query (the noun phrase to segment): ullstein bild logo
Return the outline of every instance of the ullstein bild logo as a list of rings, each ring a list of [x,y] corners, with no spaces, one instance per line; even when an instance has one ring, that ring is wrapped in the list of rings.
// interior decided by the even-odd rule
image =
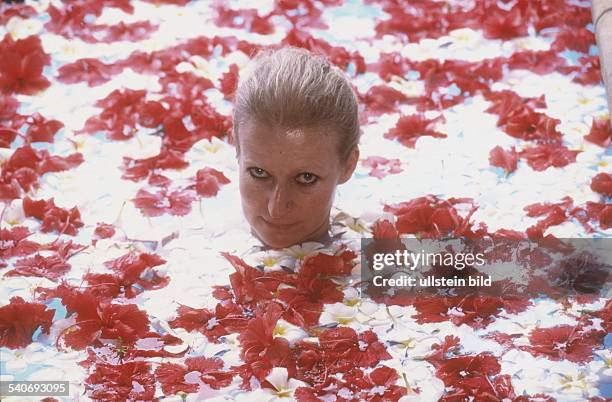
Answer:
[[[551,297],[576,296],[611,297],[612,239],[554,239],[516,240],[489,237],[478,239],[448,239],[444,240],[430,239],[361,239],[361,287],[363,292],[374,298],[437,296],[441,297],[456,296],[532,297],[545,296]]]

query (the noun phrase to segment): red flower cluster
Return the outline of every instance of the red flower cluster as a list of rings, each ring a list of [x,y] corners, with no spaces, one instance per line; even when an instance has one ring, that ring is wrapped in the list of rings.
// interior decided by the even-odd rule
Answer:
[[[84,127],[79,133],[94,133],[101,131],[105,133],[109,139],[118,140],[125,140],[131,138],[135,133],[135,126],[139,119],[146,94],[146,90],[137,90],[126,89],[122,90],[115,90],[105,98],[96,102],[94,105],[103,109],[100,115],[91,117],[86,122]]]
[[[63,36],[68,39],[77,38],[89,43],[108,43],[116,41],[137,41],[146,39],[158,28],[147,21],[140,21],[127,24],[122,22],[113,25],[101,24],[95,24],[89,21],[91,16],[99,17],[105,7],[115,7],[131,14],[134,7],[126,1],[118,1],[114,0],[108,1],[93,2],[82,0],[77,0],[61,6],[51,5],[46,9],[51,19],[44,25],[48,31]]]
[[[12,297],[8,305],[0,306],[0,346],[12,349],[22,348],[30,344],[35,331],[40,327],[44,333],[48,334],[51,326],[54,314],[54,310],[47,309],[45,305],[38,303],[30,303],[26,302],[20,297]]]
[[[440,400],[446,402],[463,400],[498,401],[509,399],[515,400],[515,395],[509,375],[499,375],[501,367],[497,358],[489,353],[480,353],[476,355],[458,355],[460,342],[459,338],[448,335],[442,344],[433,344],[431,354],[426,358],[436,368],[436,374],[444,383],[447,388],[446,394]]]
[[[482,29],[485,38],[507,40],[527,35],[529,26],[533,25],[538,32],[546,28],[553,27],[564,28],[556,35],[561,36],[566,30],[575,29],[583,29],[590,21],[590,11],[588,7],[556,1],[552,3],[532,2],[521,0],[515,3],[511,7],[502,9],[496,2],[486,1],[476,2],[472,7],[468,8],[461,4],[451,5],[444,4],[431,0],[413,4],[408,8],[393,1],[387,0],[382,3],[382,7],[391,17],[377,24],[376,29],[378,37],[388,34],[401,37],[406,36],[407,42],[417,42],[424,38],[438,38],[456,29],[466,27],[474,29]],[[581,38],[566,38],[566,47],[583,49],[575,43],[582,43]]]
[[[353,67],[353,74],[355,75],[363,73],[367,70],[363,56],[357,51],[350,52],[343,47],[335,46],[331,45],[323,39],[316,38],[307,32],[294,27],[290,30],[285,38],[281,41],[281,45],[301,47],[309,50],[315,53],[323,54],[333,63],[341,69],[346,70],[351,64]]]
[[[12,257],[20,257],[28,255],[38,251],[39,247],[38,243],[27,240],[27,237],[32,236],[28,228],[21,226],[15,226],[10,229],[0,228],[0,259],[5,261]],[[3,265],[0,262],[0,267]]]
[[[113,274],[103,273],[87,273],[83,277],[91,289],[91,292],[101,299],[112,299],[122,295],[128,298],[132,298],[146,290],[159,289],[165,287],[169,282],[169,278],[165,276],[161,276],[153,268],[160,265],[165,264],[165,260],[154,254],[142,254],[131,252],[114,260],[106,262],[105,266],[113,271]]]
[[[140,189],[133,200],[135,207],[140,209],[143,214],[150,217],[160,216],[166,213],[178,216],[182,216],[188,214],[191,210],[191,203],[195,198],[188,190],[176,190],[169,193],[167,189],[163,188],[154,194],[142,189]]]
[[[57,79],[63,83],[69,84],[81,82],[85,82],[91,87],[103,84],[111,79],[115,75],[121,72],[123,69],[120,65],[114,64],[107,64],[95,58],[83,58],[71,63],[66,64],[59,68]]]
[[[583,137],[588,141],[592,143],[596,144],[604,148],[606,148],[612,145],[612,125],[609,119],[601,119],[593,118],[592,125],[589,134]]]
[[[197,183],[187,188],[194,188],[198,194],[203,197],[211,197],[216,196],[221,186],[230,183],[230,180],[221,172],[215,169],[207,167],[205,167],[197,171],[195,179]]]
[[[593,232],[593,228],[589,224],[590,221],[594,221],[599,222],[600,227],[604,230],[612,226],[612,206],[601,203],[588,202],[583,206],[575,206],[571,197],[566,196],[559,203],[539,203],[528,205],[524,209],[529,217],[536,217],[545,216],[534,225],[528,228],[526,232],[529,238],[540,238],[545,230],[549,227],[561,224],[571,218],[574,218],[581,223],[587,232]]]
[[[64,209],[56,206],[53,198],[46,200],[33,200],[26,196],[23,200],[23,207],[26,217],[33,217],[42,221],[40,229],[44,233],[54,231],[71,235],[76,235],[79,228],[84,225],[81,219],[80,213],[77,207],[74,207],[69,210]]]
[[[476,234],[472,230],[472,224],[468,221],[477,208],[470,199],[458,199],[452,198],[448,200],[442,200],[433,195],[429,195],[398,204],[384,206],[384,211],[393,213],[397,218],[396,227],[399,233],[409,233],[424,237],[442,238],[448,236],[456,237],[467,236],[473,236]],[[467,204],[471,206],[467,216],[461,218],[455,206],[459,204]]]
[[[155,378],[161,383],[162,391],[167,395],[172,395],[179,392],[190,393],[198,392],[199,384],[195,383],[185,383],[185,376],[189,373],[197,372],[200,380],[209,386],[214,389],[218,389],[229,386],[233,378],[233,373],[229,371],[222,371],[223,365],[223,361],[218,358],[193,357],[185,359],[185,364],[167,363],[161,363],[155,371]]]
[[[44,67],[50,63],[50,58],[49,54],[45,53],[40,40],[37,36],[30,36],[24,39],[14,41],[10,35],[6,34],[4,38],[0,43],[0,91],[9,94],[14,93],[18,93],[30,95],[45,89],[50,86],[50,82],[44,77],[43,72]]]
[[[608,197],[612,197],[612,174],[608,173],[602,172],[593,177],[590,187],[594,192],[600,193]]]
[[[448,135],[435,131],[434,127],[435,123],[441,118],[431,119],[427,119],[421,114],[416,114],[418,115],[401,116],[394,127],[384,134],[384,137],[390,139],[397,139],[402,144],[410,148],[414,148],[419,137],[426,136],[430,136],[436,138],[446,138]]]
[[[508,151],[504,150],[501,146],[497,146],[490,151],[489,160],[490,164],[503,169],[507,175],[513,172],[517,169],[518,157],[519,155],[516,151],[514,146]]]
[[[275,332],[278,320],[282,318],[310,332],[315,331],[324,304],[338,302],[343,299],[343,293],[338,290],[331,278],[345,276],[352,271],[355,254],[347,250],[337,255],[319,254],[306,258],[298,273],[279,271],[264,273],[234,256],[223,253],[237,271],[230,275],[231,289],[218,288],[214,295],[221,300],[213,311],[182,306],[177,310],[177,318],[170,322],[171,327],[200,331],[215,343],[220,336],[238,332],[241,346],[241,357],[246,364],[231,369],[243,378],[243,388],[250,389],[250,380],[253,375],[266,387],[267,382],[265,378],[274,367],[285,367],[290,377],[306,382],[312,386],[299,388],[295,393],[298,400],[309,400],[329,393],[331,388],[349,388],[356,398],[365,397],[370,389],[383,385],[387,386],[383,398],[374,400],[398,400],[407,390],[394,384],[398,377],[394,370],[382,366],[368,375],[361,369],[375,366],[382,360],[391,358],[373,332],[369,331],[359,334],[350,328],[342,327],[324,330],[318,334],[319,344],[301,341],[291,346],[285,337],[276,336]],[[185,368],[178,365],[164,367],[163,374],[168,376],[168,381],[164,383],[170,392],[195,392],[194,388],[183,382],[182,377],[175,377],[174,373],[183,373]],[[330,375],[344,373],[344,378]],[[215,365],[215,370],[222,368]]]
[[[581,326],[560,325],[555,327],[534,329],[529,336],[530,345],[522,348],[536,356],[545,356],[552,360],[568,360],[579,363],[583,363],[592,360],[593,349],[601,345],[606,334],[606,331],[596,330],[586,330]]]
[[[68,272],[71,268],[71,267],[62,256],[56,254],[45,257],[37,254],[32,257],[29,257],[17,260],[14,264],[14,268],[3,274],[6,276],[28,276],[43,277],[53,281],[56,281]]]
[[[156,381],[151,369],[150,363],[143,361],[133,361],[118,365],[106,364],[102,363],[96,364],[94,371],[85,379],[85,386],[90,397],[96,400],[114,401],[137,400],[154,400]]]

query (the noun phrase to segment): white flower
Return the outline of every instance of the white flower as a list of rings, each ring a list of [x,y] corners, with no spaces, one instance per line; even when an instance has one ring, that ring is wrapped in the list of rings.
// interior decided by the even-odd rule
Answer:
[[[5,223],[12,226],[21,224],[25,219],[25,214],[22,205],[22,199],[15,199],[10,202],[10,204],[4,204],[4,211],[2,215],[2,220],[0,223]]]
[[[306,338],[308,335],[305,331],[298,327],[282,319],[279,319],[273,331],[273,337],[282,337],[288,340],[290,344],[292,344],[299,340]]]
[[[584,400],[582,398],[588,398],[599,395],[599,380],[598,375],[579,368],[570,371],[554,373],[551,379],[554,383],[559,394],[566,395],[570,398],[574,396],[579,400]]]
[[[274,388],[273,390],[267,389],[263,390],[273,395],[275,397],[269,400],[269,402],[280,400],[287,400],[283,398],[293,398],[294,391],[299,387],[306,386],[308,385],[301,381],[294,379],[289,379],[287,369],[283,367],[276,367],[272,369],[272,372],[265,378]]]
[[[29,36],[38,34],[42,30],[43,24],[40,20],[34,19],[24,19],[17,17],[12,17],[8,22],[6,26],[7,31],[10,33],[14,40],[24,39]]]
[[[324,306],[324,310],[320,317],[320,322],[322,325],[334,323],[342,325],[347,325],[356,322],[357,319],[358,309],[356,306],[348,306],[343,303],[336,303],[332,304],[328,304]]]

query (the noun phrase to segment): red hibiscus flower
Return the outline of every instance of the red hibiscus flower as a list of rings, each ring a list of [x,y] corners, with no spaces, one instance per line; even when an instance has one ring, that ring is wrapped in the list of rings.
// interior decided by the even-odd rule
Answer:
[[[224,363],[220,358],[208,358],[200,356],[185,359],[185,365],[173,363],[162,363],[155,371],[156,379],[161,383],[164,394],[169,395],[174,394],[180,391],[190,393],[197,392],[199,385],[191,383],[189,384],[185,383],[185,374],[190,373],[197,372],[204,383],[215,389],[219,389],[230,385],[234,374],[232,372],[222,371]]]
[[[115,401],[136,400],[153,400],[156,388],[156,381],[154,376],[151,372],[150,363],[143,361],[132,361],[119,365],[103,364],[99,363],[95,365],[93,372],[85,379],[85,385],[87,396],[95,400]]]
[[[273,331],[282,313],[282,307],[276,303],[269,303],[262,314],[250,320],[245,330],[241,332],[238,338],[240,342],[241,350],[241,358],[250,365],[251,369],[257,378],[261,381],[268,375],[270,370],[274,367],[287,367],[289,376],[293,377],[296,371],[289,344],[287,340],[283,337],[274,337]]]
[[[239,69],[237,65],[233,63],[229,67],[229,71],[224,73],[220,81],[220,89],[223,94],[226,100],[232,100],[233,94],[237,87],[239,75]]]
[[[91,87],[100,85],[108,81],[123,70],[123,67],[117,64],[106,64],[95,58],[83,58],[71,63],[66,64],[59,68],[57,77],[58,81],[66,84],[70,84],[82,82],[86,82]]]
[[[0,259],[7,260],[12,257],[19,256],[24,256],[37,252],[40,246],[38,243],[27,240],[27,239],[31,234],[27,227],[20,226],[15,226],[10,229],[0,229]]]
[[[52,198],[45,200],[33,200],[26,196],[23,200],[23,209],[26,216],[31,216],[42,221],[40,229],[45,233],[55,230],[61,233],[66,233],[75,237],[79,228],[84,226],[81,220],[81,214],[77,207],[73,207],[69,210],[57,207]]]
[[[38,185],[38,170],[39,164],[42,159],[40,154],[28,145],[26,145],[15,150],[9,159],[2,164],[2,170],[0,173],[0,183],[7,185],[13,183],[28,191],[33,187]],[[14,198],[19,198],[19,194],[18,196]]]
[[[79,228],[83,226],[79,210],[75,207],[68,210],[57,207],[54,203],[54,199],[44,200],[33,200],[26,196],[23,200],[23,207],[26,217],[32,216],[42,221],[41,226],[41,231],[44,232],[56,231],[75,236]]]
[[[66,170],[80,165],[83,161],[82,154],[78,153],[72,154],[66,157],[55,156],[51,156],[47,150],[35,150],[29,145],[25,145],[15,150],[7,162],[3,163],[0,172],[0,198],[9,198],[7,199],[19,198],[21,192],[20,188],[26,191],[38,187],[38,180],[40,175],[49,172],[54,172]]]
[[[399,239],[399,233],[395,227],[390,221],[386,220],[378,220],[373,224],[372,229],[373,239]]]
[[[5,273],[5,276],[28,276],[43,277],[53,281],[56,281],[69,271],[71,267],[60,255],[54,255],[46,257],[36,254],[35,256],[21,259],[16,261],[13,269]]]
[[[566,196],[558,203],[541,203],[531,204],[523,208],[527,212],[527,216],[534,217],[544,216],[544,218],[540,220],[533,226],[528,229],[528,234],[534,231],[542,233],[549,227],[564,223],[568,218],[568,211],[573,207],[573,201],[570,197]]]
[[[213,7],[215,11],[215,16],[214,20],[215,24],[221,27],[240,28],[252,32],[264,35],[266,35],[274,33],[274,26],[269,20],[270,14],[263,16],[259,16],[257,9],[247,9],[233,10],[221,3],[217,3]]]
[[[562,144],[541,144],[536,146],[525,149],[518,154],[521,158],[526,160],[528,165],[535,171],[543,171],[551,167],[564,167],[571,163],[575,163],[577,154],[582,151],[576,150],[570,150]]]
[[[568,72],[571,73],[575,71],[579,72],[573,77],[572,81],[583,85],[599,85],[602,79],[601,72],[600,60],[598,54],[593,56],[587,56],[579,58],[580,66],[577,70],[570,69]],[[564,72],[561,68],[557,68],[563,73]]]
[[[133,200],[135,207],[141,210],[143,215],[151,217],[161,216],[165,213],[169,213],[176,216],[183,216],[187,214],[191,211],[191,204],[194,199],[193,195],[189,192],[185,190],[176,190],[169,193],[167,189],[163,189],[154,194],[140,188]]]
[[[170,326],[173,328],[183,328],[188,331],[199,330],[206,329],[209,320],[214,317],[214,312],[206,308],[199,309],[190,307],[188,306],[180,305],[177,311],[177,317],[173,320],[169,321]]]
[[[10,4],[11,0],[4,3],[9,3],[10,6],[7,6],[0,8],[0,24],[4,25],[13,17],[18,17],[23,19],[27,19],[31,17],[35,16],[39,13],[32,6],[23,4]],[[13,3],[18,3],[17,1]]]
[[[492,7],[488,10],[482,23],[485,38],[490,39],[498,39],[507,40],[522,36],[526,36],[528,33],[528,19],[522,12],[521,8],[517,5],[514,5],[508,12],[503,11],[497,7]]]
[[[593,177],[590,187],[593,191],[604,195],[608,197],[612,197],[612,174],[602,172]]]
[[[473,396],[489,394],[493,396],[497,394],[496,390],[491,383],[489,378],[500,373],[501,367],[497,359],[489,353],[481,353],[477,355],[462,356],[446,359],[441,362],[434,362],[436,369],[436,374],[444,383],[448,387],[452,387],[451,394],[454,393],[463,400],[469,396]],[[447,393],[446,398],[450,397]]]
[[[575,28],[565,29],[556,35],[555,41],[552,43],[551,48],[557,52],[561,52],[568,49],[584,53],[588,53],[591,45],[596,45],[595,37],[594,33],[584,27],[577,29]]]
[[[589,134],[583,137],[586,140],[593,143],[605,148],[609,147],[612,143],[612,126],[609,119],[601,119],[593,118],[592,125]]]
[[[89,346],[102,344],[101,339],[111,339],[119,341],[123,345],[132,345],[139,339],[149,335],[149,320],[146,312],[139,310],[135,304],[120,305],[103,302],[91,291],[80,291],[61,284],[54,290],[48,291],[46,297],[59,297],[65,306],[69,316],[74,315],[76,322],[62,331],[55,344],[59,346],[61,342],[75,350],[82,350]]]
[[[238,257],[222,252],[221,255],[225,257],[232,265],[236,271],[230,275],[230,281],[237,303],[242,304],[267,300],[272,298],[272,294],[278,286],[278,281],[270,282],[266,280],[264,274],[255,268],[247,264]]]
[[[123,293],[126,298],[133,298],[138,294],[145,290],[159,289],[165,287],[169,282],[169,277],[165,276],[161,276],[152,268],[163,264],[167,262],[155,254],[151,254],[131,252],[112,261],[105,262],[105,266],[114,271],[115,275],[110,274],[86,273],[83,277],[88,283],[93,293],[97,295],[112,298],[116,297]]]
[[[536,356],[545,356],[553,360],[568,360],[578,363],[584,363],[592,360],[593,349],[601,345],[606,332],[597,330],[585,331],[578,326],[564,325],[554,327],[534,329],[529,336],[530,346],[524,347],[524,349]]]
[[[6,34],[0,45],[0,90],[5,93],[19,93],[31,95],[44,89],[50,86],[50,82],[42,75],[43,68],[50,63],[50,55],[44,52],[39,36],[30,36],[24,39],[14,41],[10,34]]]
[[[586,202],[586,214],[589,219],[593,220],[598,221],[601,228],[605,230],[612,227],[612,204],[597,203],[591,202]]]
[[[159,169],[183,169],[189,166],[189,163],[184,160],[184,154],[178,151],[162,149],[158,155],[149,158],[141,159],[133,159],[128,157],[124,157],[122,170],[123,168],[124,172],[122,178],[137,182],[147,178],[155,171]]]
[[[506,175],[507,175],[515,171],[517,167],[518,158],[518,154],[513,146],[509,151],[504,150],[501,146],[497,146],[491,150],[489,156],[489,163],[493,166],[498,167],[504,169]]]
[[[499,115],[497,126],[502,127],[507,124],[508,120],[510,117],[524,113],[525,110],[529,111],[534,109],[546,107],[544,96],[537,98],[523,98],[513,91],[508,90],[494,91],[484,94],[485,98],[493,104],[485,111]]]
[[[141,126],[149,128],[155,128],[162,124],[163,120],[163,117],[167,112],[163,105],[159,102],[155,101],[148,101],[143,103],[140,107],[139,112],[139,117],[138,122]]]
[[[417,234],[422,237],[443,237],[451,233],[457,236],[473,234],[469,220],[471,216],[477,208],[470,199],[460,200],[453,199],[445,200],[441,200],[434,196],[430,195],[424,197],[420,197],[407,202],[403,202],[395,205],[385,205],[384,212],[391,212],[397,217],[396,228],[401,233],[408,233]],[[466,217],[461,217],[453,205],[464,203],[471,204],[471,208]]]
[[[537,113],[528,107],[524,107],[514,110],[505,116],[505,124],[501,127],[506,133],[513,137],[525,140],[535,140],[541,143],[559,143],[563,135],[556,130],[556,126],[560,123],[560,119],[553,119],[541,113]]]
[[[357,256],[355,253],[349,250],[345,250],[337,255],[331,255],[320,253],[307,257],[302,264],[300,268],[300,275],[312,277],[318,276],[321,277],[345,276],[350,274],[354,266],[354,260]]]
[[[195,330],[207,336],[209,342],[218,342],[219,337],[232,333],[242,332],[246,327],[249,321],[243,309],[238,305],[230,301],[226,301],[217,304],[214,312],[206,308],[200,309],[193,308],[186,306],[180,306],[177,311],[177,317],[169,323],[172,328],[183,328],[189,331]]]
[[[24,348],[32,342],[32,337],[36,330],[41,327],[43,332],[48,334],[54,314],[54,310],[50,310],[43,304],[26,302],[20,297],[16,296],[11,298],[9,304],[0,307],[0,346],[12,349]]]
[[[566,65],[566,60],[553,50],[546,51],[542,51],[524,50],[526,51],[515,52],[508,60],[508,67],[512,69],[522,69],[529,70],[540,75],[549,74]]]
[[[138,113],[142,104],[146,96],[146,90],[138,90],[125,89],[114,91],[105,98],[96,102],[95,106],[103,108],[102,112],[99,115],[88,118],[83,129],[79,130],[78,133],[85,133],[94,134],[99,131],[106,133],[107,138],[114,140],[126,140],[130,138],[135,134],[136,130],[135,126],[138,120]]]
[[[125,23],[121,21],[117,24],[109,25],[104,24],[92,26],[92,28],[95,32],[91,42],[102,42],[109,43],[117,41],[141,41],[150,37],[151,33],[155,32],[158,28],[158,26],[152,24],[148,21],[139,21],[131,23]],[[83,39],[87,41],[88,37]]]
[[[362,104],[365,105],[366,112],[374,115],[378,115],[384,113],[391,113],[397,111],[398,105],[402,103],[406,102],[410,99],[401,92],[393,88],[382,85],[377,85],[372,87],[364,94],[359,93],[359,97]]]
[[[205,167],[197,171],[194,185],[188,187],[186,188],[195,189],[198,194],[203,197],[215,197],[221,186],[230,183],[230,180],[221,172],[215,169],[207,167]]]
[[[113,224],[98,223],[94,232],[94,234],[98,237],[102,239],[110,238],[110,237],[114,236],[115,232],[115,228]]]
[[[340,327],[326,330],[319,335],[319,343],[325,355],[325,361],[327,366],[331,368],[332,372],[341,372],[356,366],[359,367],[373,367],[382,360],[386,360],[391,358],[383,344],[379,342],[375,333],[370,330],[359,334],[351,328],[347,327]]]
[[[391,77],[395,75],[396,76],[403,77],[410,69],[410,62],[398,52],[393,52],[389,53],[381,53],[377,61],[368,65],[368,70],[378,72],[380,78],[387,82],[390,81]]]
[[[415,316],[419,323],[450,321],[457,325],[466,324],[476,328],[486,327],[501,311],[505,306],[504,301],[500,298],[480,296],[466,297],[435,297],[420,298],[416,299],[413,304],[418,312]]]
[[[54,135],[65,125],[57,120],[49,120],[38,113],[35,113],[30,116],[26,122],[29,126],[26,135],[30,143],[31,142],[45,142],[54,143]]]
[[[447,134],[440,133],[434,130],[434,124],[441,118],[431,119],[427,119],[421,113],[416,115],[404,116],[400,117],[394,128],[385,133],[383,137],[390,139],[397,139],[402,144],[410,148],[414,148],[418,138],[425,136],[429,136],[437,138],[446,138]]]
[[[317,324],[325,303],[334,303],[343,301],[344,294],[338,288],[336,283],[331,280],[321,276],[313,270],[302,269],[297,277],[293,287],[284,287],[278,290],[278,298],[286,303],[286,310],[283,316],[288,322],[306,329]]]

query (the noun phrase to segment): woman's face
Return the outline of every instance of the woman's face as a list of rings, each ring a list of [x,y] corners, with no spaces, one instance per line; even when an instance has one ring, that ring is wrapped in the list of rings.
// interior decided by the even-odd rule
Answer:
[[[318,239],[327,232],[329,225],[329,216],[336,186],[348,180],[354,170],[359,154],[357,148],[352,152],[347,162],[341,163],[338,151],[338,139],[316,129],[303,129],[285,130],[260,124],[255,122],[248,122],[240,127],[239,144],[239,181],[243,212],[255,235],[265,244],[274,248],[282,248],[306,241]]]

